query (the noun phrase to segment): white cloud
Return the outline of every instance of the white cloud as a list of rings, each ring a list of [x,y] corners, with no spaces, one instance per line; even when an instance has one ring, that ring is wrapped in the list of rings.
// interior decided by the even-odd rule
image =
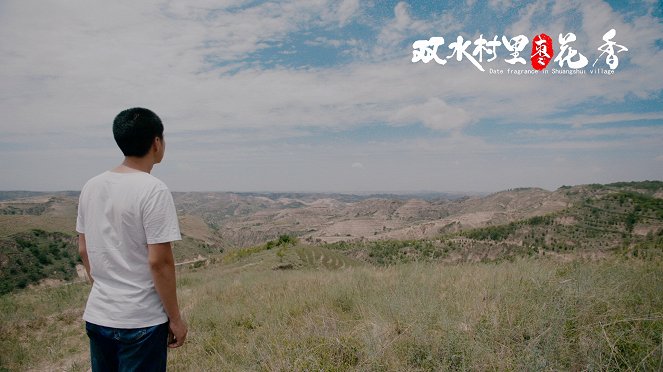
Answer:
[[[364,167],[362,163],[358,162],[354,162],[356,163],[352,163],[351,167],[353,168],[360,169],[358,168],[362,168]]]
[[[359,0],[343,0],[338,7],[338,16],[340,25],[345,25],[349,19],[356,15],[356,14],[360,8]]]
[[[506,10],[510,9],[513,5],[512,0],[489,0],[488,3],[490,7],[496,10],[506,11]]]
[[[312,40],[308,40],[304,42],[305,45],[314,46],[329,46],[337,48],[345,44],[347,42],[346,41],[338,39],[331,39],[326,37],[320,36]]]
[[[458,30],[461,26],[457,19],[451,13],[431,14],[431,19],[417,19],[411,15],[409,5],[401,0],[394,8],[394,18],[383,26],[379,31],[376,45],[371,51],[370,55],[379,59],[390,58],[402,58],[403,54],[399,49],[402,42],[409,40],[415,35],[438,36],[442,29],[446,33]]]
[[[449,63],[445,66],[412,64],[404,56],[408,51],[380,60],[359,60],[346,66],[305,70],[252,68],[225,75],[224,70],[237,66],[212,68],[205,58],[235,59],[282,38],[323,14],[333,12],[334,7],[322,1],[269,3],[237,10],[229,6],[209,11],[210,3],[175,8],[171,2],[161,14],[155,3],[143,4],[136,10],[105,1],[100,9],[90,10],[83,3],[66,10],[48,2],[34,11],[13,3],[1,23],[3,38],[0,49],[3,54],[0,91],[4,130],[31,133],[50,130],[74,130],[109,121],[120,109],[132,105],[150,106],[172,121],[172,129],[179,131],[221,128],[273,128],[295,130],[322,128],[344,129],[370,122],[401,125],[408,121],[418,121],[430,128],[444,131],[461,128],[474,121],[488,118],[537,122],[570,106],[594,98],[617,101],[629,94],[646,96],[663,88],[661,79],[656,78],[656,63],[647,58],[651,53],[638,47],[635,38],[649,44],[661,34],[661,25],[649,17],[634,18],[632,25],[623,24],[618,33],[633,50],[632,61],[638,64],[611,77],[537,77],[495,76],[479,73],[466,61]],[[414,19],[402,1],[394,9],[394,19],[386,24],[379,37],[386,43],[396,42],[415,32],[430,30],[437,23]],[[601,117],[588,115],[576,118],[588,123]],[[36,27],[27,29],[20,22],[31,18]],[[340,41],[328,38],[316,40],[337,46]],[[21,127],[6,127],[15,122],[24,123]],[[618,16],[609,12],[604,15],[612,19]]]
[[[390,118],[392,122],[405,124],[418,123],[422,123],[427,127],[436,130],[448,131],[453,130],[458,130],[469,124],[473,121],[470,115],[465,111],[462,108],[451,106],[439,98],[429,98],[426,102],[417,104],[406,105],[393,114]]]
[[[68,147],[70,156],[94,155],[95,146],[114,152],[109,125],[115,114],[126,107],[139,105],[153,108],[164,120],[173,158],[184,159],[193,168],[201,158],[212,159],[206,167],[230,169],[236,164],[265,164],[272,161],[336,161],[340,150],[350,153],[338,160],[338,170],[344,170],[367,150],[385,163],[399,163],[394,154],[406,154],[413,162],[434,165],[421,159],[451,159],[457,154],[493,154],[515,148],[511,145],[499,147],[462,133],[472,123],[487,120],[535,125],[557,123],[569,109],[591,102],[585,113],[572,116],[569,124],[579,125],[662,119],[662,113],[589,114],[605,103],[622,103],[626,98],[651,97],[663,88],[658,61],[663,59],[661,48],[652,48],[663,33],[660,19],[647,15],[627,19],[601,2],[538,1],[522,7],[518,22],[507,33],[564,29],[565,12],[577,12],[582,22],[577,48],[593,53],[607,27],[617,28],[616,40],[630,48],[615,76],[498,76],[479,72],[467,61],[451,61],[445,66],[409,62],[411,50],[401,45],[417,34],[433,36],[442,33],[451,41],[461,27],[452,11],[419,20],[404,2],[395,5],[393,18],[373,24],[375,40],[343,39],[334,35],[335,28],[361,18],[362,8],[358,1],[288,1],[268,3],[207,1],[192,3],[149,1],[130,3],[97,1],[93,3],[78,0],[69,2],[4,1],[0,21],[0,102],[2,141],[19,147],[35,143],[46,146],[42,162],[55,169],[58,163],[51,163],[47,152],[58,147]],[[287,42],[289,37],[318,25],[333,31],[313,42],[337,47],[352,46],[362,50],[354,61],[342,66],[300,69],[279,67],[268,68],[244,59],[257,50]],[[325,149],[270,146],[269,141],[303,138],[319,131],[340,132],[368,124],[397,126],[418,123],[449,136],[444,142],[412,141],[396,146],[392,143]],[[548,140],[548,150],[630,147],[647,136],[654,141],[661,140],[655,129],[612,129],[563,132],[523,132],[519,135]],[[627,141],[595,141],[596,136],[628,136]],[[539,17],[550,10],[557,13],[549,22],[537,23]],[[2,156],[12,157],[1,143]],[[522,148],[536,149],[536,143]],[[581,140],[568,137],[575,133]]]
[[[400,2],[394,7],[394,19],[381,30],[378,40],[383,43],[388,45],[400,43],[402,41],[407,37],[407,30],[418,32],[426,29],[426,21],[414,20],[410,15],[408,3]]]
[[[519,130],[516,135],[523,138],[546,140],[558,140],[562,139],[566,140],[595,138],[609,136],[620,136],[631,141],[637,137],[656,137],[663,140],[663,126],[641,126],[639,127],[626,127],[604,128],[580,129],[573,128],[571,129],[566,128],[554,129],[527,129]]]
[[[624,122],[644,120],[659,120],[663,119],[663,112],[651,112],[647,113],[617,113],[593,115],[577,115],[569,119],[569,122],[573,125],[577,127],[584,125],[593,124],[605,123]]]

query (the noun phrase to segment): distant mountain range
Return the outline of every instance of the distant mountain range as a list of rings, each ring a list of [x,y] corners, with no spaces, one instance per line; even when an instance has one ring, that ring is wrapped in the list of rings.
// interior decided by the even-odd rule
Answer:
[[[519,188],[486,195],[465,196],[457,194],[432,193],[403,195],[377,194],[370,195],[285,193],[173,192],[184,240],[175,244],[176,260],[181,261],[263,243],[284,234],[300,237],[300,241],[352,251],[355,256],[372,261],[366,255],[375,247],[383,246],[383,241],[428,241],[426,251],[441,259],[488,259],[511,254],[523,254],[540,251],[561,252],[580,250],[596,254],[622,247],[658,247],[658,236],[663,235],[663,181],[645,181],[594,185],[563,186],[554,191],[532,188]],[[51,192],[0,191],[0,280],[21,277],[16,283],[20,287],[45,277],[68,279],[74,276],[77,259],[75,225],[78,191]],[[392,248],[399,256],[408,246]],[[409,248],[412,258],[422,253]]]

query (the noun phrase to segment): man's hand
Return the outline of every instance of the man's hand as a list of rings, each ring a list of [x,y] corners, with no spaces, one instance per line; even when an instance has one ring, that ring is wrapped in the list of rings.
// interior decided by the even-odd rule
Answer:
[[[182,345],[186,338],[188,331],[186,323],[180,318],[178,321],[169,321],[169,329],[168,348],[176,348]]]

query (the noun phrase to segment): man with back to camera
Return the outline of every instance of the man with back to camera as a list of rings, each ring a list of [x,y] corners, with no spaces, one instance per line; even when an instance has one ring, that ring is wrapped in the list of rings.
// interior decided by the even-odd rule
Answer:
[[[181,239],[177,217],[172,195],[164,183],[150,174],[152,167],[162,161],[165,149],[162,122],[156,114],[146,108],[131,108],[118,114],[113,121],[113,135],[125,158],[122,164],[91,179],[84,186],[80,195],[76,228],[79,233],[79,252],[92,286],[83,316],[90,343],[92,371],[166,371],[167,347],[176,348],[184,343],[188,329],[181,316],[177,300],[175,270],[171,242]]]

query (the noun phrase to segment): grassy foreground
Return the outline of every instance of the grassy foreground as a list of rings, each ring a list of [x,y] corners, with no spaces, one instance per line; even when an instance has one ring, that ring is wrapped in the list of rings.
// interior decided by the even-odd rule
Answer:
[[[523,259],[512,262],[449,265],[412,263],[387,267],[349,266],[341,270],[273,270],[261,267],[254,257],[229,264],[218,264],[179,274],[180,301],[190,328],[189,340],[182,348],[169,351],[169,370],[212,370],[358,370],[362,371],[403,370],[589,370],[606,369],[661,370],[663,365],[663,265],[661,261],[610,259],[597,262],[575,262],[563,263],[538,259]],[[88,289],[83,283],[50,289],[28,290],[0,297],[0,369],[19,370],[88,370],[87,341],[80,318]],[[260,252],[267,258],[275,252]]]

